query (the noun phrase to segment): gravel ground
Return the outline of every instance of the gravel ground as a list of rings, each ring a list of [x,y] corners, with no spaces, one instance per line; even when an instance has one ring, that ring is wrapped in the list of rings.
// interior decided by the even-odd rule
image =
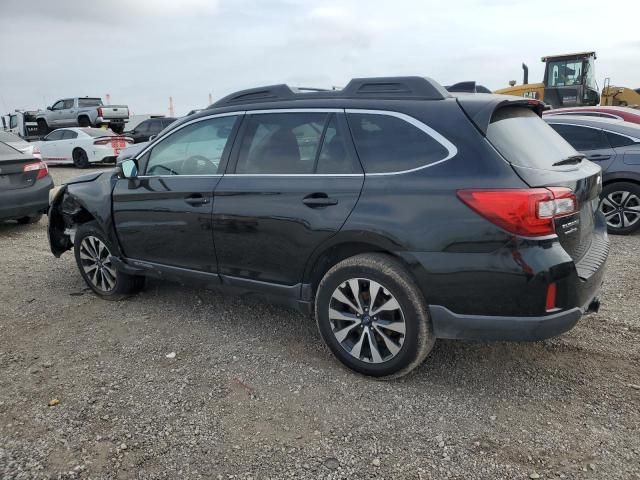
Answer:
[[[323,346],[313,320],[288,309],[151,280],[143,293],[119,304],[102,301],[86,290],[70,253],[57,260],[48,251],[45,219],[33,226],[0,225],[0,478],[240,478],[394,478],[427,479],[640,478],[640,257],[640,236],[614,237],[600,314],[585,317],[574,330],[556,339],[530,344],[439,342],[425,364],[405,380],[384,383],[365,378],[342,368]],[[79,172],[69,168],[52,168],[57,183]]]

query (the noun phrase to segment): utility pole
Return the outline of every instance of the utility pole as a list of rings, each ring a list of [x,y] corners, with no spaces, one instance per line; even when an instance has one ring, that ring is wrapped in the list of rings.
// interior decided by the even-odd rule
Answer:
[[[169,115],[170,117],[174,117],[174,110],[173,99],[170,95],[169,100]]]
[[[105,101],[106,105],[110,105],[110,95],[111,94],[107,93],[105,95]]]
[[[207,105],[209,105],[213,104],[212,95],[210,92],[208,96],[209,104]]]

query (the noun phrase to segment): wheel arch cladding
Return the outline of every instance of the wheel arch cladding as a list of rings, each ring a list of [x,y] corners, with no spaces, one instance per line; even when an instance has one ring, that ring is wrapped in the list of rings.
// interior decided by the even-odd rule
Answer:
[[[318,248],[312,255],[305,268],[303,283],[310,285],[312,294],[314,298],[320,282],[326,273],[336,264],[346,259],[360,254],[369,253],[380,253],[385,254],[401,262],[408,271],[410,271],[410,267],[406,262],[404,258],[393,252],[397,249],[397,245],[393,244],[388,238],[373,236],[369,233],[365,234],[349,234],[335,236],[327,243]]]

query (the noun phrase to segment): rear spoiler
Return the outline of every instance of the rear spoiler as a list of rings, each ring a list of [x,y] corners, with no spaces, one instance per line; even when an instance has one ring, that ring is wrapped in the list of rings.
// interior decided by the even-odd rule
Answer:
[[[464,112],[480,131],[485,135],[494,113],[500,109],[510,107],[523,107],[531,109],[540,117],[545,109],[545,104],[538,100],[512,96],[496,94],[492,95],[463,95],[456,96],[456,100]]]

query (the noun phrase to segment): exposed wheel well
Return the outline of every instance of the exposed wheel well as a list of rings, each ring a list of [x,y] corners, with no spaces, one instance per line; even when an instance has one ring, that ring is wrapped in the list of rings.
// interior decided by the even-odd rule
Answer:
[[[387,250],[376,245],[362,242],[347,242],[330,247],[317,258],[313,266],[308,272],[304,283],[309,283],[314,296],[320,282],[328,270],[341,261],[345,259],[359,254],[368,253],[385,253],[399,260],[404,264],[403,259],[393,254]]]
[[[604,182],[603,183],[603,187],[607,186],[611,184],[624,182],[631,183],[638,185],[640,185],[640,181],[636,180],[637,179],[625,178],[614,178],[616,179],[611,179]]]

